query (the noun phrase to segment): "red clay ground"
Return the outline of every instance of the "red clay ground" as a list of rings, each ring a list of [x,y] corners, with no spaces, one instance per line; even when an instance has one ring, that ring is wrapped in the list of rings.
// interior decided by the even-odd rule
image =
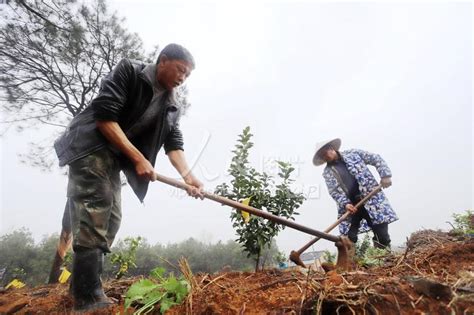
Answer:
[[[314,271],[308,272],[302,269],[283,270],[268,270],[258,273],[232,272],[210,275],[195,275],[193,280],[197,285],[184,304],[171,309],[168,314],[381,314],[474,314],[474,238],[461,238],[437,231],[426,230],[413,234],[409,241],[407,251],[400,255],[386,256],[384,266],[339,274],[332,272],[326,274]],[[30,289],[26,288],[7,292],[0,294],[0,314],[67,314],[71,312],[72,302],[68,294],[67,285],[51,285]],[[115,314],[123,312],[123,294],[135,279],[106,282],[105,286],[107,294],[120,302],[115,306],[100,312],[94,312],[89,314]]]

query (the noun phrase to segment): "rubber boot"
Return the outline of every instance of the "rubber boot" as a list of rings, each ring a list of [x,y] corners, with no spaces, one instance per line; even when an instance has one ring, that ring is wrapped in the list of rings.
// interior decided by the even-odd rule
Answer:
[[[107,307],[113,304],[113,303],[105,294],[103,290],[100,275],[102,271],[103,257],[103,251],[99,249],[80,248],[75,251],[73,259],[73,271],[72,275],[71,286],[74,302],[74,311],[89,311]]]

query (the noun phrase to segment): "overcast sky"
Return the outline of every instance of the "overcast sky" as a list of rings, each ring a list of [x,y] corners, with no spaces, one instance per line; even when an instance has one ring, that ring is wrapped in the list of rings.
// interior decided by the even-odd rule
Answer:
[[[257,169],[275,173],[269,160],[280,159],[295,164],[295,188],[305,193],[308,199],[299,210],[298,222],[322,231],[336,219],[336,204],[329,196],[321,174],[323,167],[315,168],[311,162],[316,142],[336,137],[342,138],[342,149],[357,148],[379,153],[387,162],[393,173],[393,186],[385,191],[400,220],[388,226],[394,244],[402,244],[411,233],[422,228],[447,229],[452,213],[473,208],[472,15],[470,3],[453,4],[309,3],[243,3],[228,4],[117,0],[108,3],[126,19],[125,27],[141,36],[148,50],[157,44],[162,47],[171,42],[183,44],[193,53],[197,65],[188,82],[193,106],[181,123],[185,139],[185,152],[196,173],[209,189],[229,179],[226,173],[237,137],[245,126],[250,126],[254,137],[250,160]],[[26,151],[28,140],[44,138],[51,130],[46,128],[21,135],[12,132],[2,139],[0,236],[22,226],[29,228],[38,240],[45,234],[59,232],[66,191],[67,178],[58,171],[47,173],[19,164],[17,154]],[[192,236],[207,243],[236,238],[229,218],[230,209],[207,200],[201,201],[186,197],[161,183],[152,183],[144,205],[140,204],[128,186],[123,188],[123,219],[118,238],[134,235],[144,236],[152,243],[179,242]],[[286,252],[300,247],[312,237],[287,228],[277,239],[278,246]],[[155,167],[160,174],[177,177],[162,151]],[[319,241],[313,248],[318,250],[335,248],[328,241]]]

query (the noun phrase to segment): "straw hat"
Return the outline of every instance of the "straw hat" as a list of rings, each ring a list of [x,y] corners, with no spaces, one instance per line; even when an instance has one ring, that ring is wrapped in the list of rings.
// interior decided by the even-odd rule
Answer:
[[[327,162],[319,156],[320,150],[324,147],[328,145],[330,145],[333,149],[337,151],[341,146],[341,140],[338,138],[335,139],[326,141],[319,142],[316,145],[315,153],[313,159],[313,163],[315,166],[319,166],[325,163]]]

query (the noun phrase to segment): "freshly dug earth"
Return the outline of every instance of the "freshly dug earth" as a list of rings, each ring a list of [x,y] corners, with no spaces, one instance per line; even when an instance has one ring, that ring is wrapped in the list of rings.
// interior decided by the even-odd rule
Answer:
[[[383,257],[384,262],[382,266],[342,273],[330,272],[308,271],[303,269],[267,270],[259,273],[233,272],[214,274],[197,274],[191,279],[194,284],[192,292],[184,303],[171,309],[167,314],[425,314],[474,314],[474,239],[467,237],[457,237],[438,231],[425,230],[413,234],[408,241],[406,251],[402,254]],[[0,314],[66,314],[71,312],[72,302],[68,294],[68,285],[49,285],[31,289],[27,288],[0,293]],[[138,279],[112,280],[105,283],[106,294],[118,300],[114,307],[89,314],[112,314],[123,313],[123,296],[130,285]],[[159,314],[158,307],[153,314]]]

